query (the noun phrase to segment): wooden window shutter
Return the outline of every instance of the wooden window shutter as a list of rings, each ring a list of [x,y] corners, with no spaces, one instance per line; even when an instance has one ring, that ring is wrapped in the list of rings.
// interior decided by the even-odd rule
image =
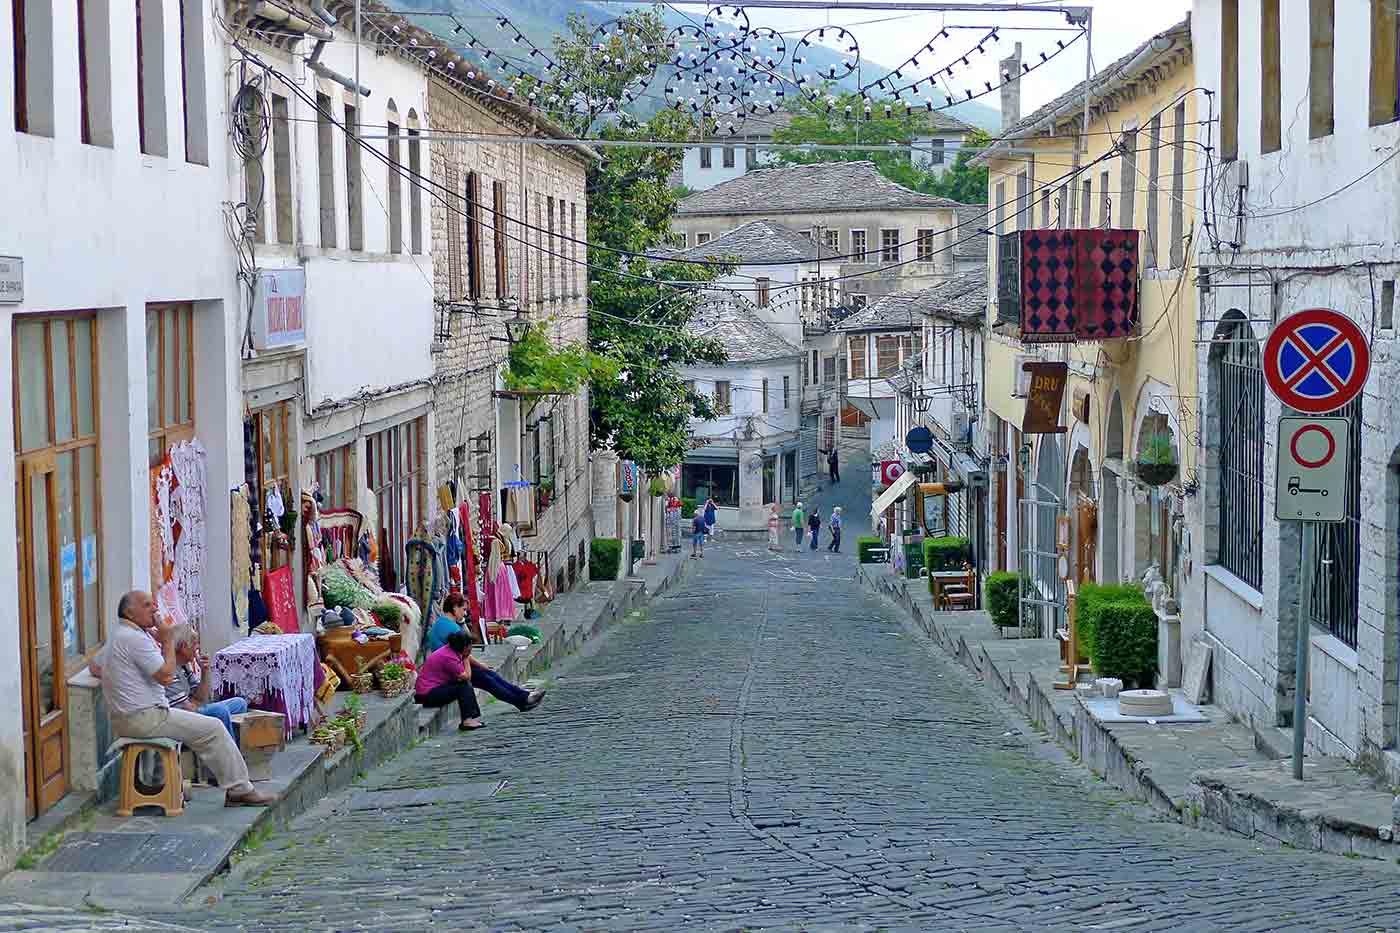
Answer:
[[[447,218],[447,300],[456,302],[462,295],[461,260],[462,218],[460,209],[453,201],[453,192],[457,191],[458,169],[454,166],[445,167],[446,182],[449,193],[446,204]]]
[[[509,293],[509,283],[508,254],[506,236],[506,187],[504,181],[495,181],[493,185],[493,203],[494,251],[496,286],[496,298],[505,299]]]
[[[482,297],[483,265],[483,256],[484,248],[481,218],[481,198],[479,173],[472,171],[467,174],[466,196],[467,206],[467,260],[468,264],[467,273],[470,299],[478,299]]]

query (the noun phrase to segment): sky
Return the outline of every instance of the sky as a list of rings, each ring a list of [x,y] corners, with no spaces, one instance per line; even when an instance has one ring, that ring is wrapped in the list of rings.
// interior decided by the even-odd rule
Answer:
[[[986,80],[995,88],[1002,83],[995,64],[1020,40],[1024,62],[1037,63],[1041,51],[1057,52],[1056,40],[1069,42],[1076,31],[1041,31],[1067,26],[1062,14],[1050,12],[980,13],[912,13],[893,11],[825,11],[755,9],[748,12],[752,26],[767,26],[793,35],[789,31],[828,25],[849,26],[861,48],[862,60],[869,59],[894,68],[931,42],[944,27],[986,27],[985,29],[949,28],[949,38],[934,41],[935,54],[918,57],[922,74],[954,62],[954,76],[946,79],[949,93],[962,100],[965,88],[984,93]],[[1147,3],[1124,0],[1072,0],[1079,5],[1093,6],[1093,63],[1097,71],[1154,35],[1183,20],[1190,10],[1191,0],[1157,0]],[[1022,116],[1061,94],[1083,79],[1086,62],[1082,38],[1025,78],[1022,89]],[[999,27],[1000,43],[986,43],[986,53],[969,57],[969,68],[963,69],[956,57],[973,50],[991,26]],[[885,73],[866,64],[862,70],[862,81],[869,83]],[[977,99],[983,103],[999,109],[999,94],[994,91]],[[693,15],[703,18],[705,7],[685,7]],[[905,70],[903,77],[908,84],[911,72]]]

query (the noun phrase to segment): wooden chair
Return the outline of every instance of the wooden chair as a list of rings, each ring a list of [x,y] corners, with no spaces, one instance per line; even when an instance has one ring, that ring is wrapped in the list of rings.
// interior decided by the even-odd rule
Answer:
[[[136,808],[147,806],[160,807],[166,816],[179,816],[184,810],[183,774],[180,762],[181,744],[176,740],[164,738],[122,738],[113,743],[110,751],[122,753],[119,768],[119,797],[116,812],[117,817],[131,817]],[[164,783],[161,789],[153,794],[144,793],[137,786],[136,771],[141,752],[157,753],[163,765]]]
[[[962,582],[947,584],[942,587],[941,594],[942,605],[945,610],[962,609],[972,609],[975,604],[975,572],[965,564]]]

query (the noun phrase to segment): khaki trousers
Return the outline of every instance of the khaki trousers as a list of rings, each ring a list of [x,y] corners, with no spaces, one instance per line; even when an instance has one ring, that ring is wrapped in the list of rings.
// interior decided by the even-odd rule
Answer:
[[[185,710],[152,707],[126,715],[112,713],[110,717],[115,736],[131,738],[167,738],[177,740],[190,747],[215,776],[220,786],[229,794],[240,796],[253,791],[245,761],[220,719]]]

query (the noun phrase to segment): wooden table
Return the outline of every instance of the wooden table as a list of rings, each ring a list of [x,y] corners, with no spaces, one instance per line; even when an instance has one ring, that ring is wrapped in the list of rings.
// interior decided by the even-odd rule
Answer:
[[[338,666],[347,674],[359,673],[362,666],[387,650],[392,657],[401,651],[402,636],[396,632],[387,640],[371,639],[362,645],[354,641],[349,627],[337,627],[326,630],[325,634],[317,637],[317,649],[333,670]],[[351,685],[342,678],[342,688],[349,689]]]
[[[935,612],[940,609],[940,599],[944,587],[953,584],[962,584],[970,572],[959,570],[937,571],[929,573],[934,607]],[[973,579],[975,586],[975,573]]]

